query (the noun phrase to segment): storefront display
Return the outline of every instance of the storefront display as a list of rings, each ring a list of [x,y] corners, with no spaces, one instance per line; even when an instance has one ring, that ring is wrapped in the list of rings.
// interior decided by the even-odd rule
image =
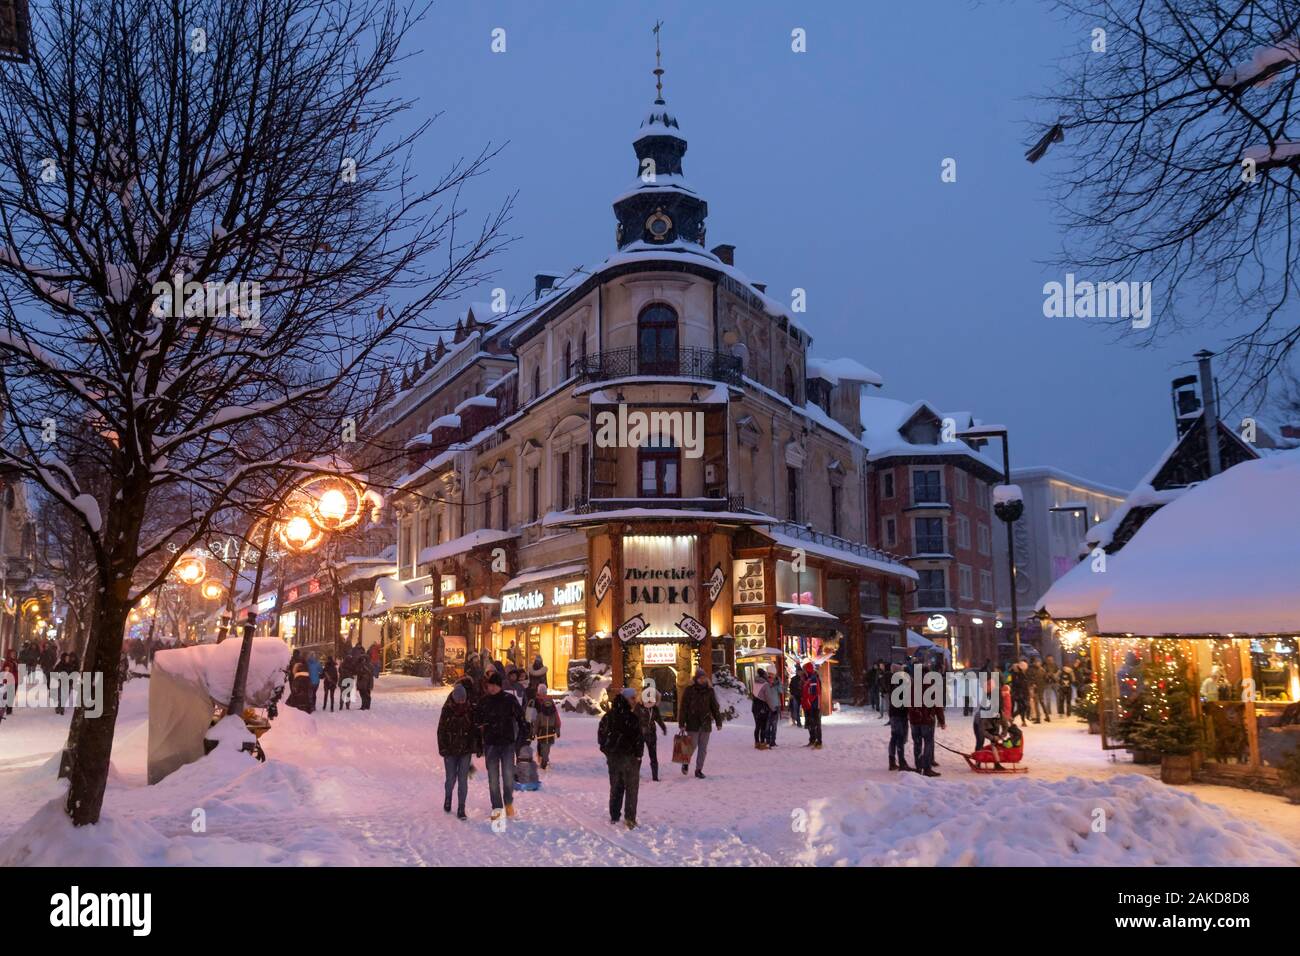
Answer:
[[[586,585],[583,565],[570,565],[518,576],[507,584],[501,595],[501,628],[494,635],[496,650],[504,656],[511,645],[515,646],[522,664],[529,667],[536,656],[540,656],[547,669],[549,689],[567,690],[569,661],[586,656]]]

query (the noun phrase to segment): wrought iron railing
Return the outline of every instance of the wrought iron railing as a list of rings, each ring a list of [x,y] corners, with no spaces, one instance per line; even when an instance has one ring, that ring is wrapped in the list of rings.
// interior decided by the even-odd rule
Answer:
[[[807,526],[787,521],[776,523],[770,526],[774,531],[812,543],[830,547],[874,560],[893,563],[902,563],[902,557],[855,541],[815,530]]]
[[[579,382],[595,382],[644,375],[696,378],[738,385],[742,383],[743,365],[741,359],[733,355],[700,348],[689,347],[670,351],[658,350],[642,353],[636,348],[618,349],[581,356],[574,361],[573,373]]]
[[[574,507],[575,514],[587,514],[636,508],[695,510],[706,512],[738,512],[744,510],[744,495],[732,495],[727,497],[691,497],[683,498],[665,497],[643,498],[596,498],[577,502]]]

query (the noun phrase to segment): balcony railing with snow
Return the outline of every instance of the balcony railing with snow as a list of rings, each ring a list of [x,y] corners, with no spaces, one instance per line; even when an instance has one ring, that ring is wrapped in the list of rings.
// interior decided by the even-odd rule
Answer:
[[[732,495],[727,497],[675,497],[593,498],[575,503],[574,510],[576,514],[587,514],[610,511],[642,508],[651,509],[670,509],[693,510],[705,512],[739,512],[744,510],[744,495]]]
[[[742,380],[743,363],[737,356],[700,348],[688,347],[675,350],[659,350],[643,353],[635,348],[618,349],[581,356],[574,361],[573,372],[579,383],[597,382],[643,375],[694,378],[740,385]]]
[[[787,536],[848,552],[864,558],[883,562],[902,563],[903,559],[898,555],[828,533],[817,531],[808,526],[786,521],[769,526],[775,531]]]

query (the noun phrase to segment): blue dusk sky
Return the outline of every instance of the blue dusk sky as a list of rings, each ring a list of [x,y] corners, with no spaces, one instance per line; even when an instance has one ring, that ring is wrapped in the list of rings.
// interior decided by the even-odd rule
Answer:
[[[653,98],[653,20],[662,18],[666,98],[687,135],[686,176],[709,203],[708,244],[735,244],[737,266],[787,304],[794,287],[806,288],[814,356],[853,356],[884,376],[886,397],[928,400],[947,411],[966,410],[1011,429],[1013,466],[1052,465],[1121,488],[1131,487],[1173,438],[1168,381],[1195,369],[1190,354],[1222,343],[1219,329],[1167,336],[1154,348],[1138,348],[1112,331],[1076,318],[1044,318],[1043,285],[1064,272],[1049,265],[1062,245],[1048,177],[1061,152],[1031,166],[1023,159],[1029,121],[1042,111],[1030,98],[1050,90],[1060,59],[1086,48],[1090,38],[1068,29],[1048,5],[1034,0],[803,3],[458,2],[436,2],[411,37],[398,91],[418,99],[416,115],[443,112],[416,156],[430,176],[487,143],[507,144],[490,169],[463,197],[476,218],[517,190],[511,233],[519,238],[496,262],[498,279],[466,299],[487,299],[490,285],[505,286],[513,298],[531,290],[533,272],[594,265],[615,250],[611,200],[635,179],[634,133]],[[791,52],[791,30],[806,29],[808,52]],[[941,162],[956,159],[957,182],[941,182]],[[506,53],[491,52],[493,29],[506,30]]]

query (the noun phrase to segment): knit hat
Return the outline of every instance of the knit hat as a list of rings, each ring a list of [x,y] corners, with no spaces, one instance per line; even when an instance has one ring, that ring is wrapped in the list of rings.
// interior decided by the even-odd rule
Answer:
[[[636,697],[636,692],[634,688],[623,688],[620,693],[628,702],[630,704],[634,702]]]
[[[493,671],[488,675],[487,680],[488,684],[493,684],[499,687],[502,686],[503,682],[502,677],[499,671]]]
[[[697,667],[695,671],[693,676],[694,678],[707,677],[707,675],[703,668]]]
[[[815,669],[812,661],[807,661],[804,665],[805,671],[809,673],[813,673]]]
[[[451,694],[451,699],[458,704],[466,702],[467,696],[464,686],[458,683],[454,688]]]

